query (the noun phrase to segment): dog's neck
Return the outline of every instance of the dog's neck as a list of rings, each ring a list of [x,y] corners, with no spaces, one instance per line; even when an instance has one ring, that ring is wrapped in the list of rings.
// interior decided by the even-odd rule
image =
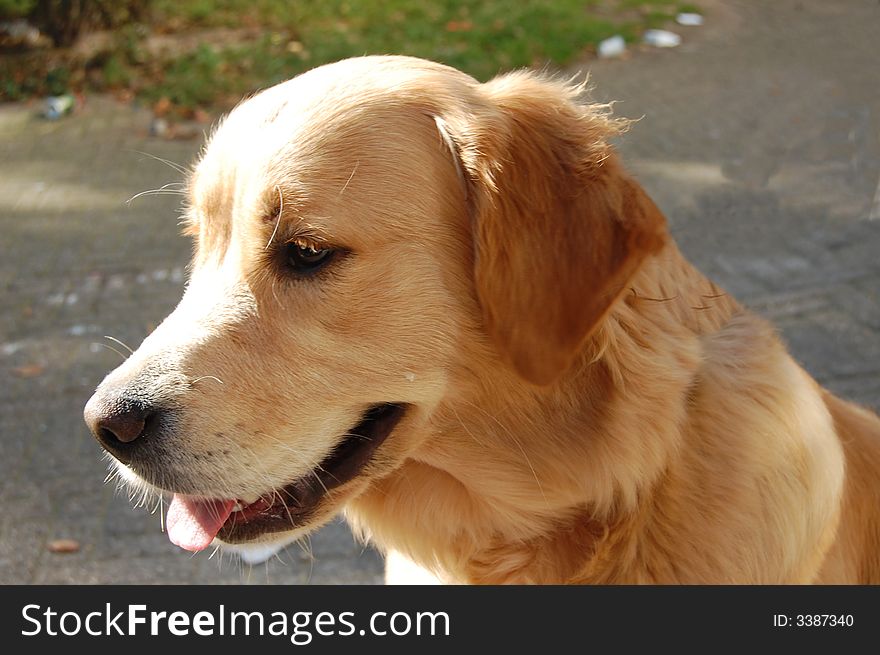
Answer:
[[[415,458],[353,505],[352,517],[382,546],[400,550],[419,563],[451,577],[476,582],[559,582],[576,578],[583,572],[572,567],[571,547],[582,551],[581,568],[589,566],[593,552],[583,546],[608,534],[610,527],[636,518],[643,493],[654,485],[676,456],[687,409],[688,395],[701,362],[700,335],[716,332],[738,309],[737,303],[688,265],[673,244],[646,264],[587,343],[579,360],[560,382],[545,388],[526,383],[499,361],[485,367],[486,357],[475,352],[473,361],[481,364],[451,383],[452,395],[435,413],[432,433]]]

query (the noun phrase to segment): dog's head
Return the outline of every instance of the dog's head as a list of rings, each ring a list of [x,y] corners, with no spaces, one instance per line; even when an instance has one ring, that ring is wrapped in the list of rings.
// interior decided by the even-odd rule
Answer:
[[[466,376],[514,375],[536,385],[557,384],[644,258],[662,247],[666,228],[658,211],[620,170],[606,140],[621,128],[602,108],[578,105],[576,88],[529,73],[515,73],[481,84],[453,69],[409,57],[364,58],[324,66],[257,95],[236,108],[215,132],[189,180],[187,231],[196,241],[190,280],[179,306],[97,390],[84,411],[88,425],[128,480],[174,494],[168,518],[172,540],[194,551],[216,539],[226,543],[263,542],[310,531],[432,439],[431,417]]]

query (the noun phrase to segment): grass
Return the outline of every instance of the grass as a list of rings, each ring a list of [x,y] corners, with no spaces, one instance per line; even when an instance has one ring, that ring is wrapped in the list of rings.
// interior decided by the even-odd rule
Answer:
[[[444,62],[484,80],[501,71],[528,66],[566,66],[605,38],[619,33],[632,42],[644,29],[661,25],[687,6],[666,0],[520,0],[516,3],[485,0],[302,0],[293,3],[268,0],[153,0],[153,18],[147,30],[121,30],[114,50],[85,65],[86,73],[69,75],[72,85],[127,90],[149,102],[166,101],[184,113],[199,109],[224,109],[246,93],[269,86],[320,64],[351,56],[390,53],[414,55]],[[146,33],[184,34],[214,28],[250,28],[257,36],[248,40],[227,45],[203,43],[189,52],[156,60],[145,55],[142,46]]]

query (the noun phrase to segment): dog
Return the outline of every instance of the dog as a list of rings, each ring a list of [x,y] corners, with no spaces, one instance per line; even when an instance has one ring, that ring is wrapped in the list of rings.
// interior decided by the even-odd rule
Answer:
[[[581,101],[583,87],[523,70],[480,83],[456,69],[411,57],[357,57],[320,67],[245,100],[220,123],[189,177],[185,232],[196,242],[190,279],[180,304],[125,362],[103,380],[83,411],[86,422],[128,484],[172,497],[166,518],[169,538],[192,552],[216,543],[249,554],[302,537],[342,512],[357,534],[415,573],[448,583],[880,583],[880,418],[823,390],[788,354],[775,330],[688,264],[670,237],[664,216],[622,165],[610,142],[628,125],[604,106]]]

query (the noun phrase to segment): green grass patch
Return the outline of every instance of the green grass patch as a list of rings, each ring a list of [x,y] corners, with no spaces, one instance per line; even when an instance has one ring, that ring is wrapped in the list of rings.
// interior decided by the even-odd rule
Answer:
[[[603,39],[618,33],[634,41],[644,29],[666,24],[683,5],[665,0],[520,0],[514,3],[491,0],[306,0],[283,2],[274,0],[153,0],[150,23],[145,30],[125,29],[119,32],[115,51],[90,64],[90,75],[73,75],[73,81],[109,89],[126,89],[151,102],[167,97],[178,110],[224,109],[247,93],[280,82],[314,66],[348,57],[373,54],[406,54],[443,62],[484,80],[500,72],[521,67],[564,66],[570,64]],[[204,42],[183,54],[159,59],[146,57],[140,43],[146,32],[185,36],[216,28],[250,28],[257,37],[233,43]]]
[[[203,47],[170,63],[159,81],[143,92],[150,98],[168,97],[177,106],[202,108],[287,79],[314,66],[352,56],[375,54],[406,54],[444,62],[483,80],[505,70],[533,66],[566,66],[603,39],[618,33],[633,41],[643,29],[664,24],[675,15],[677,4],[656,0],[553,0],[524,0],[514,3],[479,0],[359,0],[336,0],[282,3],[265,0],[199,0],[185,3],[161,0],[155,9],[165,24],[178,29],[244,26],[258,24],[270,32],[251,44],[223,49]]]

